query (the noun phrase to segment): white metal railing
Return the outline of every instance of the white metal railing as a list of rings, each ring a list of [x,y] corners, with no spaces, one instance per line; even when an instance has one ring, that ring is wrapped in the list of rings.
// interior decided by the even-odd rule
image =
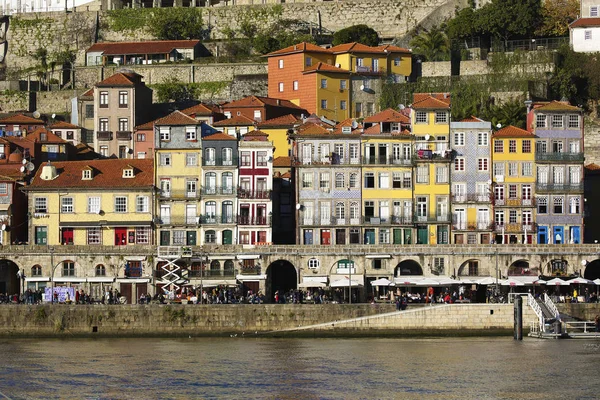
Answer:
[[[549,296],[545,293],[543,295],[543,299],[544,303],[548,309],[552,312],[555,317],[558,318],[560,317],[560,314],[556,306]]]
[[[539,322],[539,330],[543,332],[544,331],[545,323],[545,318],[542,310],[540,306],[536,301],[532,294],[527,294],[529,304],[534,311],[538,318]]]
[[[584,333],[593,332],[595,331],[595,322],[593,321],[564,321],[565,327],[569,327],[575,329],[582,329]]]
[[[512,304],[514,303],[514,299],[518,296],[525,297],[526,299],[526,303],[523,305],[527,305],[529,304],[531,300],[529,298],[530,294],[528,293],[509,293],[508,296],[508,303]]]

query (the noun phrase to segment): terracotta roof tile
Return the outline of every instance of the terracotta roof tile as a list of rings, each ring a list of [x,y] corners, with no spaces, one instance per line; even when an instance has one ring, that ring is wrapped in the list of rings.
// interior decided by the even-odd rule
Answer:
[[[358,52],[363,53],[379,53],[379,52],[383,53],[383,50],[380,50],[374,47],[369,46],[356,42],[352,42],[350,43],[346,43],[331,47],[329,50],[335,54],[346,53]]]
[[[93,98],[94,93],[94,89],[92,88],[91,88],[79,96],[81,98]]]
[[[345,119],[347,120],[342,121],[335,126],[333,133],[338,134],[348,134],[343,132],[342,128],[346,127],[350,127],[351,129],[351,133],[359,133],[362,128],[361,124],[356,123],[355,128],[352,128],[353,122],[355,122],[355,119],[351,118]]]
[[[403,53],[411,53],[411,50],[405,48],[397,47],[399,46],[387,45],[383,45],[381,46],[377,46],[373,49],[377,49],[383,52],[386,50],[389,52],[393,52],[398,53],[398,52]]]
[[[33,125],[35,124],[40,125],[44,125],[44,121],[39,119],[33,118],[23,114],[16,114],[0,119],[0,124],[14,124]]]
[[[218,121],[212,124],[212,125],[216,127],[239,126],[252,126],[256,123],[254,120],[247,117],[243,115],[238,115],[240,116],[235,116],[229,119]]]
[[[166,54],[175,49],[182,48],[188,49],[193,48],[200,43],[200,40],[168,40],[164,41],[152,41],[130,42],[106,42],[93,44],[86,52],[101,52],[105,55],[143,54]]]
[[[211,141],[216,140],[214,141],[223,140],[231,140],[236,141],[238,140],[234,137],[230,135],[223,133],[219,132],[203,137],[202,140],[205,141]]]
[[[495,138],[501,137],[514,138],[522,137],[533,138],[536,136],[532,133],[517,127],[510,125],[499,130],[492,135]]]
[[[459,121],[460,122],[484,122],[483,120],[474,116],[470,116],[470,117],[465,118]]]
[[[534,105],[534,110],[553,111],[583,111],[579,108],[571,105],[567,102],[554,101],[542,104],[538,106]]]
[[[150,121],[143,124],[139,125],[134,128],[137,130],[150,130],[154,129],[154,121]]]
[[[4,164],[0,165],[0,181],[8,181],[21,180],[24,178],[24,174],[20,170],[23,164],[19,163],[14,163],[12,164]]]
[[[49,129],[82,129],[82,128],[76,125],[69,123],[65,121],[58,121],[53,124],[49,126]]]
[[[431,96],[427,96],[427,97],[419,99],[418,101],[413,102],[411,108],[416,109],[446,109],[450,108],[450,98],[445,99],[441,100]]]
[[[33,142],[46,143],[69,143],[52,132],[44,128],[39,128],[26,135],[25,139]],[[45,134],[46,136],[45,140],[42,140],[42,134]]]
[[[158,119],[154,121],[154,124],[158,126],[159,125],[179,126],[188,125],[199,125],[202,123],[189,116],[178,110],[177,110],[164,117]]]
[[[271,119],[258,123],[258,128],[270,128],[281,127],[288,128],[293,126],[301,120],[299,118],[291,114],[288,114],[283,116]]]
[[[589,163],[591,164],[585,165],[585,169],[591,171],[596,171],[600,170],[600,165],[593,163]]]
[[[297,135],[322,135],[331,134],[330,130],[319,124],[313,123],[304,123],[297,128]]]
[[[345,69],[339,68],[332,65],[321,62],[317,62],[319,63],[313,65],[310,67],[306,68],[303,72],[304,74],[316,72],[321,72],[342,73],[346,74],[350,73],[350,71]]]
[[[153,159],[104,159],[102,160],[92,160],[59,162],[51,163],[57,168],[58,176],[55,180],[44,181],[40,177],[43,167],[39,168],[29,187],[37,190],[60,188],[113,189],[125,189],[135,187],[139,188],[144,187],[150,188],[154,185]],[[94,175],[92,180],[82,180],[82,170],[89,166],[94,169]],[[123,178],[123,169],[126,169],[129,164],[133,167],[135,176],[134,178]]]
[[[303,108],[298,106],[292,102],[288,100],[267,97],[257,96],[252,95],[241,99],[232,101],[224,104],[222,108],[231,108],[254,107],[268,105],[270,106],[292,108],[300,110],[304,110]]]
[[[593,27],[600,26],[600,18],[579,18],[570,24],[570,28],[583,27]]]
[[[309,52],[315,53],[324,53],[331,54],[331,50],[323,48],[314,44],[305,42],[302,42],[273,52],[272,52],[265,55],[265,57],[269,57],[281,55]]]
[[[181,111],[187,115],[195,114],[196,115],[202,115],[209,116],[215,114],[221,114],[222,112],[218,106],[209,104],[200,103]]]
[[[290,172],[286,172],[280,176],[282,177],[280,178],[291,179],[291,174]]]
[[[451,94],[449,93],[414,93],[413,96],[413,103],[432,97],[436,99],[448,102],[448,104],[450,104]]]
[[[291,165],[291,158],[287,156],[280,156],[276,158],[275,158],[273,162],[273,167],[290,167]]]
[[[366,123],[392,122],[403,123],[407,124],[410,123],[410,119],[406,116],[395,110],[389,108],[382,111],[372,116],[365,118],[364,121]]]
[[[136,85],[136,80],[132,75],[127,73],[118,72],[113,75],[107,78],[100,82],[96,83],[95,87],[131,87]]]

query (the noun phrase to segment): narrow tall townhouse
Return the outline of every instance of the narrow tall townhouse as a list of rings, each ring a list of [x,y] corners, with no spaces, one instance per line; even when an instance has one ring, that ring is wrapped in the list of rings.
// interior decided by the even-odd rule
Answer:
[[[543,244],[548,243],[560,244],[571,243],[582,243],[583,235],[584,152],[583,117],[581,109],[563,102],[553,101],[549,103],[534,103],[528,115],[528,123],[536,138],[536,149],[535,156],[537,171],[536,189],[537,215],[537,243]]]
[[[450,122],[450,146],[455,153],[455,157],[451,171],[452,217],[452,243],[459,244],[491,244],[492,234],[491,215],[493,211],[491,190],[492,176],[490,142],[492,133],[491,122],[471,117],[457,122]]]
[[[492,137],[493,143],[492,155],[494,206],[494,226],[495,242],[500,244],[532,243],[536,234],[535,227],[535,216],[534,191],[536,179],[534,174],[535,168],[535,134],[513,126],[507,126],[494,133]]]
[[[201,155],[202,151],[201,139],[203,123],[179,111],[174,112],[154,122],[155,174],[155,182],[157,189],[157,210],[158,217],[155,221],[157,230],[157,241],[161,246],[176,245],[199,245],[200,226],[199,222],[200,198]]]
[[[449,146],[450,124],[450,95],[446,93],[439,94],[415,94],[412,106],[411,118],[412,132],[414,136],[414,147],[413,158],[415,165],[413,197],[414,211],[414,222],[416,226],[416,244],[448,244],[449,240],[451,216],[450,211],[450,196],[449,169],[453,159],[453,152]]]
[[[364,244],[413,244],[413,183],[412,136],[409,131],[410,119],[406,116],[392,109],[387,109],[363,120],[364,129],[361,135],[362,155],[362,172],[363,178],[362,185]]]

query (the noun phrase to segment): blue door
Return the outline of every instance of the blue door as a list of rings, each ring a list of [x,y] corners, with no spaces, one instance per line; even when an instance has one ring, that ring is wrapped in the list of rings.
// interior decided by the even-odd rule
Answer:
[[[557,244],[564,244],[564,227],[560,226],[558,226],[553,228],[553,235],[554,243]]]
[[[571,238],[573,242],[573,244],[579,244],[581,243],[580,238],[580,227],[571,227]]]
[[[313,244],[313,231],[311,230],[304,230],[304,244]]]
[[[365,236],[364,240],[364,244],[376,244],[375,241],[375,230],[373,229],[365,229],[365,233],[364,236]]]
[[[548,228],[545,226],[539,226],[538,229],[538,244],[548,244]]]

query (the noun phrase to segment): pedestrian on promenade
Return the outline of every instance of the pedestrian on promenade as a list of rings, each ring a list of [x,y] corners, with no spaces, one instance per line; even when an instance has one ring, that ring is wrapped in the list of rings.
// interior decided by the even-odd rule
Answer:
[[[600,332],[600,315],[597,314],[595,318],[595,330],[596,332]]]

